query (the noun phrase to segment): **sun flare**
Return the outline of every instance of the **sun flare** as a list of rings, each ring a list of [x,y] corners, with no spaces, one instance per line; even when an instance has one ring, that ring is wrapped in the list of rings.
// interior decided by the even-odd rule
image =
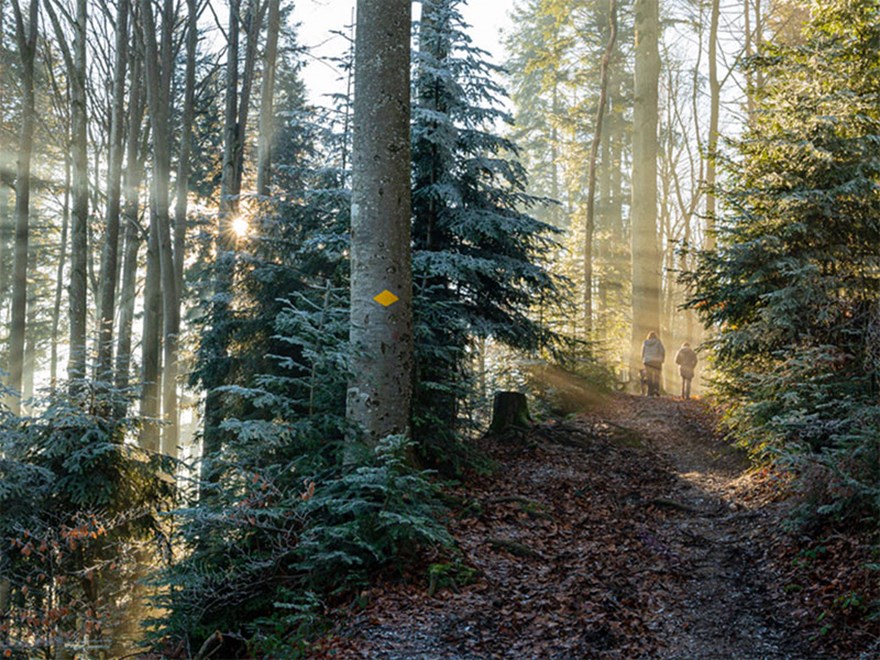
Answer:
[[[241,239],[247,237],[249,226],[247,219],[242,216],[238,216],[233,219],[231,226],[233,232],[238,239]]]

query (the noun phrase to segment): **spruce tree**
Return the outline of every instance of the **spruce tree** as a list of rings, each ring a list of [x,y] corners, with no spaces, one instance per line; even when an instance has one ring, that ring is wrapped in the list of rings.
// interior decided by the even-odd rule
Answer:
[[[555,248],[554,229],[529,213],[544,201],[526,193],[527,177],[515,144],[497,131],[512,120],[502,106],[507,94],[497,81],[501,70],[488,62],[488,53],[473,46],[459,10],[460,0],[426,0],[423,4],[415,61],[413,119],[413,225],[417,379],[415,435],[428,459],[450,458],[449,448],[459,430],[458,405],[472,375],[467,352],[476,338],[491,338],[518,350],[533,351],[550,342],[550,334],[528,312],[544,297],[552,297],[556,291],[555,281],[542,265],[542,258]]]
[[[768,47],[767,54],[755,62],[765,80],[746,134],[735,144],[735,158],[727,164],[728,185],[720,191],[726,212],[718,221],[718,249],[702,253],[698,269],[687,278],[696,290],[690,303],[717,332],[714,342],[718,384],[729,406],[731,427],[757,452],[773,452],[822,469],[810,473],[825,475],[826,483],[812,484],[821,500],[834,510],[855,499],[875,505],[880,488],[876,436],[880,421],[876,402],[880,349],[880,277],[877,270],[880,246],[880,113],[876,101],[880,86],[880,4],[875,0],[824,0],[816,4],[801,45]]]

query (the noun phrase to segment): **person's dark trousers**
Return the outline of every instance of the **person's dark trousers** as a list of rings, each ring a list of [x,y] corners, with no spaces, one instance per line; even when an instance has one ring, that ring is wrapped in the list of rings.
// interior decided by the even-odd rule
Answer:
[[[688,378],[682,378],[682,386],[681,395],[683,399],[689,399],[691,391],[691,385],[692,379]]]
[[[645,365],[647,374],[648,384],[648,396],[659,396],[660,392],[660,386],[661,368],[655,367],[649,365]]]

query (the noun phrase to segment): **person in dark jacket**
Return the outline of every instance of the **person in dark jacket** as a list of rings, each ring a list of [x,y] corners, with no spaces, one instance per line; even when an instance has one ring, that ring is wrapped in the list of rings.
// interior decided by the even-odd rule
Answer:
[[[648,396],[658,396],[660,393],[660,381],[662,366],[665,359],[665,348],[655,332],[651,331],[648,335],[646,339],[643,343],[641,355],[647,378],[648,390]]]
[[[697,356],[695,352],[690,346],[688,342],[684,342],[675,357],[675,364],[679,365],[679,372],[682,380],[681,395],[683,399],[689,399],[691,391],[691,383],[695,373],[695,368],[698,362]]]

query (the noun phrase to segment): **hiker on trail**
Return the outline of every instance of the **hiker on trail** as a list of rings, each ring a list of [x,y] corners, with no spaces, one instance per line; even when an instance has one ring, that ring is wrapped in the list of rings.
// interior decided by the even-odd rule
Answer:
[[[649,396],[658,396],[660,393],[660,381],[662,365],[665,359],[665,348],[655,332],[651,331],[644,342],[642,348],[642,360],[645,370],[648,393]]]
[[[690,346],[688,342],[684,342],[675,357],[675,364],[679,365],[679,371],[682,381],[681,395],[683,399],[689,399],[691,391],[691,383],[694,376],[696,366],[698,362],[698,358],[695,352]]]

